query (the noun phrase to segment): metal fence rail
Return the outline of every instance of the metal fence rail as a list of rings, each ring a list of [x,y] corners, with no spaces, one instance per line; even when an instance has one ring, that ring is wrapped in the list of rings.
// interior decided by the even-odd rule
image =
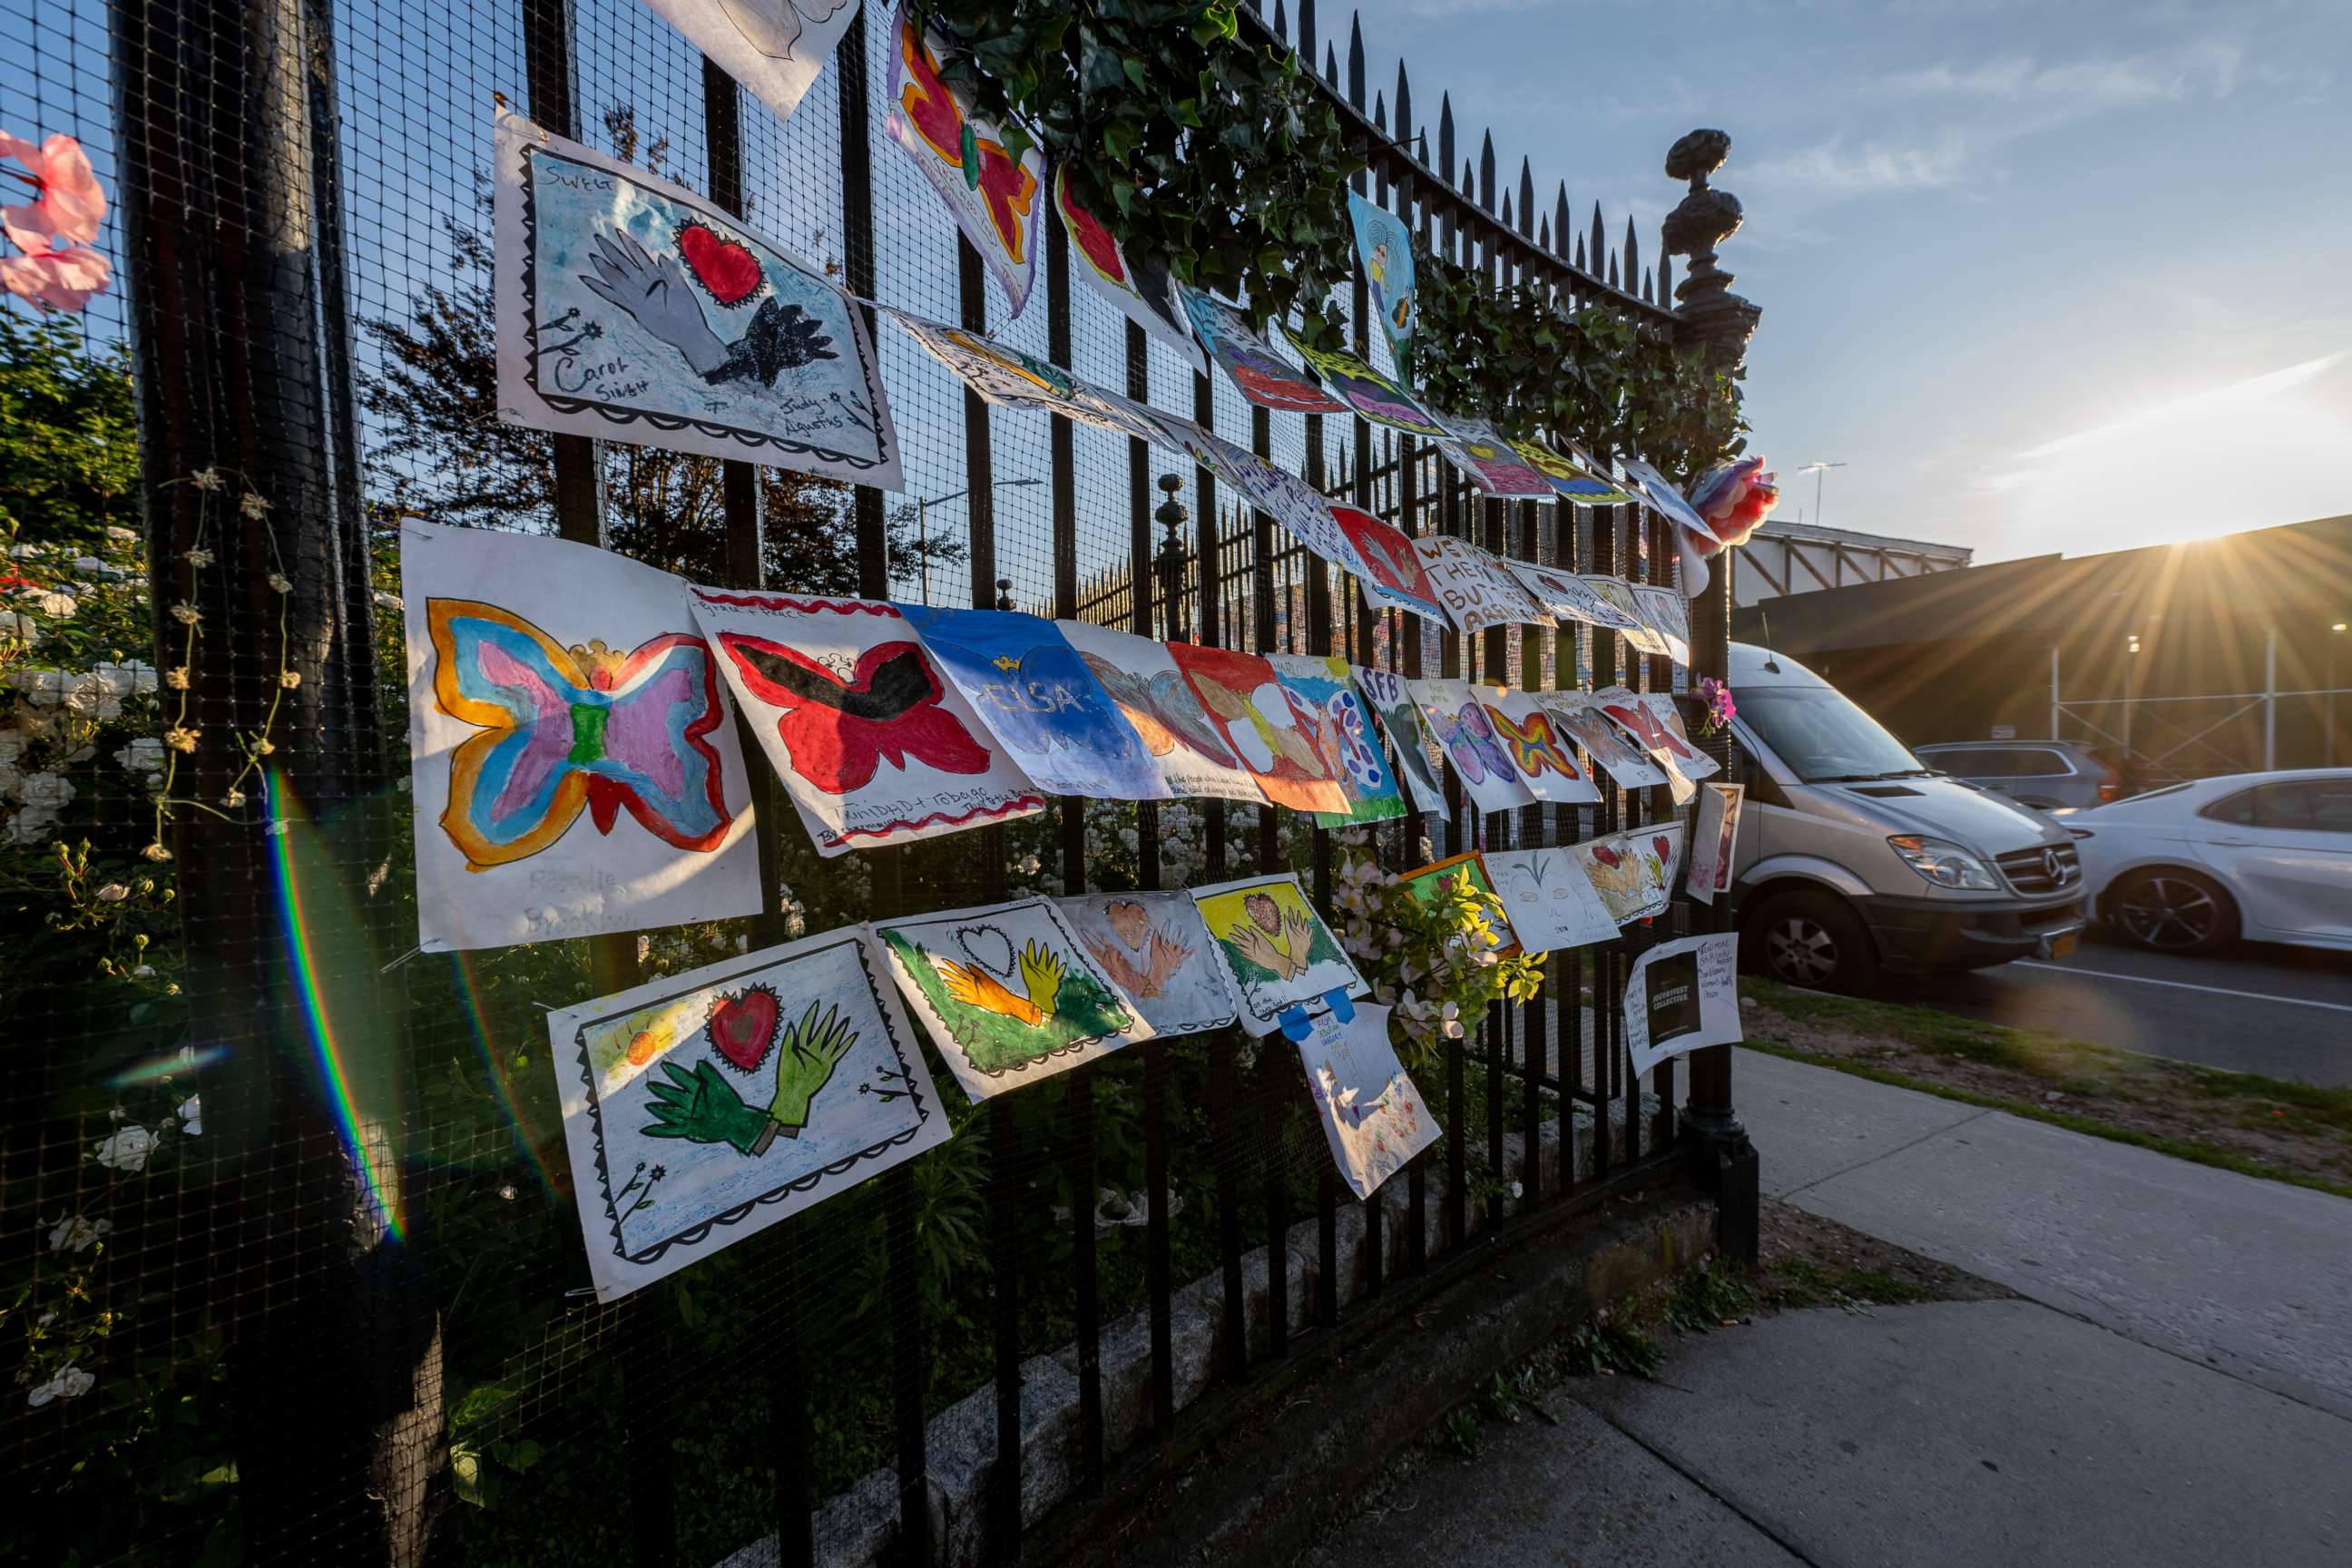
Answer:
[[[1359,663],[1529,687],[1673,689],[1674,669],[1588,627],[1507,627],[1470,640],[1381,609],[1201,470],[1086,426],[994,410],[895,333],[877,339],[907,460],[904,499],[732,461],[681,460],[501,426],[486,380],[490,95],[550,128],[662,172],[832,267],[856,294],[990,333],[1220,432],[1412,533],[1448,532],[1517,558],[1664,583],[1675,568],[1664,526],[1634,510],[1486,500],[1423,443],[1348,419],[1271,414],[1187,367],[1081,287],[1051,211],[1042,290],[1018,321],[993,321],[981,262],[880,136],[887,13],[869,5],[792,120],[780,121],[635,0],[212,0],[55,9],[1,0],[0,126],[79,135],[118,201],[107,238],[125,286],[86,318],[78,354],[136,396],[139,468],[113,495],[144,507],[145,617],[177,602],[202,617],[193,721],[210,733],[276,737],[249,811],[230,750],[196,752],[165,861],[140,860],[154,816],[135,773],[86,790],[71,825],[101,873],[176,886],[145,973],[103,969],[34,912],[12,1009],[28,1043],[5,1083],[11,1212],[6,1259],[26,1323],[74,1333],[94,1394],[9,1408],[0,1454],[19,1513],[4,1536],[30,1562],[714,1563],[769,1537],[787,1565],[853,1550],[841,1521],[864,1521],[896,1561],[1014,1556],[1048,1443],[1083,1496],[1173,1430],[1187,1399],[1175,1305],[1212,1280],[1222,1381],[1310,1351],[1343,1309],[1618,1178],[1691,1162],[1727,1193],[1727,1244],[1752,1249],[1753,1159],[1732,1115],[1727,1050],[1673,1064],[1633,1079],[1615,998],[1647,944],[1731,918],[1685,903],[1613,944],[1554,955],[1544,989],[1425,1069],[1445,1135],[1381,1201],[1344,1197],[1291,1062],[1230,1032],[1146,1044],[954,1116],[953,1140],[655,1288],[605,1306],[587,1289],[542,1023],[545,1011],[810,928],[1041,889],[1152,889],[1291,866],[1328,907],[1331,836],[1273,807],[1062,802],[1030,822],[820,863],[761,773],[762,914],[741,921],[451,957],[416,955],[394,542],[402,517],[562,534],[722,584],[1010,605],[1219,647],[1340,653]],[[1493,145],[1459,163],[1450,102],[1425,135],[1405,77],[1367,109],[1360,31],[1322,86],[1370,167],[1358,182],[1451,265],[1526,281],[1736,360],[1741,343],[1674,309],[1670,265],[1571,223],[1564,187],[1538,229],[1530,164],[1498,205]],[[1447,778],[1448,810],[1375,835],[1391,869],[1468,847],[1563,844],[1672,816],[1664,788],[1479,816]],[[203,1105],[143,1170],[100,1167],[89,1153],[160,1077]],[[1694,610],[1695,669],[1723,668],[1729,563]],[[1314,7],[1243,21],[1255,40],[1317,55]],[[58,1213],[108,1223],[95,1253],[44,1244]],[[214,504],[190,477],[217,469],[268,507]],[[1063,1376],[1077,1414],[1066,1436],[1036,1419]],[[1373,356],[1362,282],[1341,303],[1359,353]],[[1293,1270],[1294,1226],[1312,1223],[1315,1268]],[[181,662],[167,618],[154,663]]]

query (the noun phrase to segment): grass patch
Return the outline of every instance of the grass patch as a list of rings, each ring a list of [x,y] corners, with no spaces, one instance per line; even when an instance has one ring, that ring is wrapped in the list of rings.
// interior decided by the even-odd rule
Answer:
[[[1664,1361],[1664,1349],[1633,1320],[1632,1301],[1622,1302],[1604,1321],[1584,1324],[1577,1330],[1568,1344],[1564,1365],[1569,1372],[1584,1374],[1626,1374],[1653,1378]]]
[[[1737,1270],[1736,1266],[1714,1267],[1714,1260],[1704,1258],[1680,1277],[1666,1305],[1666,1322],[1677,1332],[1703,1332],[1729,1324],[1755,1310],[1759,1293]]]
[[[1810,1259],[1791,1258],[1772,1264],[1773,1298],[1780,1307],[1906,1305],[1933,1300],[1932,1292],[1917,1285],[1870,1268],[1828,1267]]]

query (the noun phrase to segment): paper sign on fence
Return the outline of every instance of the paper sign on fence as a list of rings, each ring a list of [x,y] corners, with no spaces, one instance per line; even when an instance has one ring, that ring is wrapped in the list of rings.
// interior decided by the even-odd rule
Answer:
[[[1635,960],[1624,994],[1622,1015],[1632,1070],[1636,1078],[1643,1078],[1664,1058],[1706,1047],[1738,1043],[1744,1037],[1737,991],[1738,934],[1721,933],[1671,941],[1656,946]]]

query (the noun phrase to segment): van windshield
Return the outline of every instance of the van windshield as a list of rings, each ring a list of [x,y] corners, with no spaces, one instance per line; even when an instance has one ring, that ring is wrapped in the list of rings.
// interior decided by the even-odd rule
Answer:
[[[1849,782],[1927,774],[1932,772],[1870,716],[1831,687],[1774,686],[1742,689],[1737,693],[1738,713],[1803,783]]]

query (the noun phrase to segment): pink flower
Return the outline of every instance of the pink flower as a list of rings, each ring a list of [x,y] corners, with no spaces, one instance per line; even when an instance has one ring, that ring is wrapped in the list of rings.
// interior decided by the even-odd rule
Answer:
[[[0,207],[0,226],[28,256],[50,252],[53,239],[85,247],[96,239],[107,209],[106,198],[81,145],[73,137],[53,133],[41,146],[0,131],[0,156],[15,158],[27,167],[37,195],[34,203]]]
[[[80,244],[63,250],[49,249],[46,238],[37,235],[18,235],[11,226],[12,237],[33,241],[22,257],[0,257],[0,287],[36,307],[75,312],[85,308],[89,299],[105,290],[110,275],[110,265],[100,252]],[[10,208],[11,214],[26,209]]]

